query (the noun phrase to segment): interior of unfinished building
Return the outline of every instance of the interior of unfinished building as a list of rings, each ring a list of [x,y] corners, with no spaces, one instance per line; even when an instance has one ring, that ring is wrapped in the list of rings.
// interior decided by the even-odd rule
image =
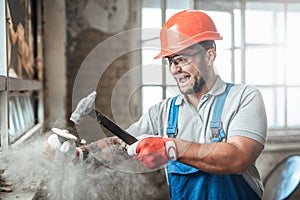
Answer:
[[[63,200],[126,199],[130,200],[171,199],[165,165],[152,169],[148,169],[132,156],[127,154],[126,148],[137,140],[134,136],[126,136],[128,127],[139,120],[152,106],[183,93],[178,87],[181,83],[176,82],[171,73],[170,66],[177,65],[177,55],[163,59],[153,59],[161,50],[160,32],[163,25],[176,13],[186,10],[194,10],[204,12],[212,18],[223,40],[215,40],[217,54],[214,64],[214,71],[226,82],[238,85],[252,85],[260,91],[263,99],[267,118],[266,139],[263,149],[255,161],[264,190],[260,199],[270,200],[283,199],[300,199],[300,107],[298,103],[300,99],[299,59],[298,50],[300,46],[300,0],[101,0],[1,0],[0,5],[0,182],[0,200],[23,200],[44,199]],[[128,143],[122,148],[113,143],[108,147],[109,151],[92,149],[81,160],[67,159],[65,155],[49,159],[45,153],[45,144],[53,134],[58,136],[61,141],[73,141],[77,147],[92,144],[99,140],[114,136]],[[85,114],[74,119],[70,118],[78,109],[82,100],[89,97],[94,99]],[[253,119],[248,115],[249,125]]]

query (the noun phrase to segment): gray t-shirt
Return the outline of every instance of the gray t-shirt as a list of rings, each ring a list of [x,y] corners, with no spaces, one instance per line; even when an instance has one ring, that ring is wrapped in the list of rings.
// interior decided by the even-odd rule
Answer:
[[[258,89],[253,86],[239,84],[235,84],[231,89],[228,95],[223,109],[222,116],[223,127],[226,133],[228,138],[232,136],[243,136],[255,140],[264,145],[266,140],[267,126],[267,122],[265,108],[261,94]],[[214,103],[217,95],[221,94],[225,91],[226,85],[218,76],[216,82],[209,92],[201,97],[197,110],[190,104],[188,102],[184,95],[179,95],[175,103],[175,104],[180,105],[178,117],[178,133],[176,138],[199,143],[209,143],[211,135],[210,124],[214,109]],[[143,114],[141,118],[127,129],[128,132],[135,136],[143,134],[148,134],[159,135],[163,137],[167,137],[166,131],[167,127],[169,110],[171,101],[172,98],[168,98],[151,107],[148,112]],[[243,176],[247,182],[260,197],[262,196],[263,186],[257,169],[254,162],[249,168]]]

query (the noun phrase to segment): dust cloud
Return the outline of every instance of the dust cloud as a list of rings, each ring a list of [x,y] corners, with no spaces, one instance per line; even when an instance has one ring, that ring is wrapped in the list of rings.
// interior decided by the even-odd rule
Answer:
[[[3,177],[13,184],[13,190],[18,190],[15,188],[20,188],[24,190],[32,191],[36,193],[36,199],[63,200],[83,200],[120,199],[131,200],[168,199],[168,191],[165,178],[164,170],[160,169],[153,171],[147,171],[140,166],[137,162],[132,159],[122,159],[119,163],[111,162],[99,164],[99,159],[91,157],[84,162],[79,163],[75,163],[71,160],[63,155],[59,155],[52,159],[46,158],[43,153],[43,143],[51,133],[47,133],[35,137],[14,148],[7,151],[0,152],[0,169],[4,169]]]

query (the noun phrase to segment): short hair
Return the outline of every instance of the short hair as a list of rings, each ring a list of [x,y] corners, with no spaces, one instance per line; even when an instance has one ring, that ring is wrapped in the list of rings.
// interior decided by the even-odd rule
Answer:
[[[214,49],[216,52],[216,45],[214,40],[207,40],[205,41],[199,42],[199,43],[206,51],[210,49]]]
[[[195,48],[199,45],[206,51],[210,49],[214,49],[216,52],[216,45],[214,40],[205,40],[207,41],[203,41],[193,45],[188,48],[193,49]]]

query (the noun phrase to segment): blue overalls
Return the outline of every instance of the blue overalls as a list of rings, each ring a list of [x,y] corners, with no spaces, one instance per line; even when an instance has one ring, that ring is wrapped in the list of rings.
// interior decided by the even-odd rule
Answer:
[[[242,200],[246,199],[253,200],[260,199],[258,196],[245,181],[242,175],[221,174],[209,174],[191,166],[175,161],[169,161],[166,165],[170,195],[172,200]],[[214,111],[210,125],[212,132],[211,142],[221,142],[227,137],[222,127],[221,116],[223,108],[227,95],[233,84],[227,84],[226,91],[217,97]],[[169,115],[167,133],[169,137],[176,137],[177,130],[178,112],[179,106],[175,105],[176,97],[172,99]]]

